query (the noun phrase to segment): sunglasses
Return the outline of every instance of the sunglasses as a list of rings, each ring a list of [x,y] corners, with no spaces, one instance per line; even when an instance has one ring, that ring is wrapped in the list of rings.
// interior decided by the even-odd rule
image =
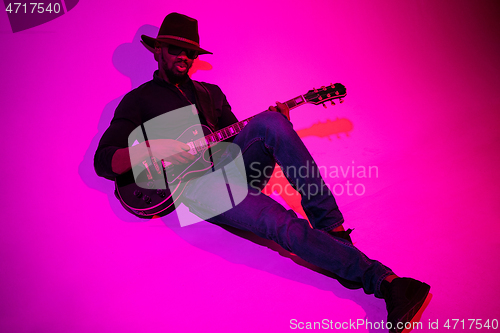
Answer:
[[[181,54],[184,51],[189,59],[196,59],[198,56],[198,51],[192,50],[187,49],[173,45],[168,45],[168,53],[172,55],[177,56]]]

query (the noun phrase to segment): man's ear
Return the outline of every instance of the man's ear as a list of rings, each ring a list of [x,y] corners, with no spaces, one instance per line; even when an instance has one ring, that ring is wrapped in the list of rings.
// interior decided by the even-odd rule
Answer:
[[[159,42],[155,42],[154,47],[154,52],[157,53],[161,52],[161,44]]]
[[[154,55],[154,58],[158,63],[160,55],[162,51],[161,46],[162,45],[158,42],[155,42],[153,51]]]

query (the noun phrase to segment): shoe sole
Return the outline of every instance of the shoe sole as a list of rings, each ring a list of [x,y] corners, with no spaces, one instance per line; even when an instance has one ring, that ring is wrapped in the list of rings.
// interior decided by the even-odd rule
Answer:
[[[420,309],[428,295],[430,290],[430,286],[426,283],[422,283],[422,285],[415,295],[412,300],[418,300],[413,306],[402,311],[404,313],[399,320],[396,321],[396,323],[402,322],[405,323],[410,322]],[[406,328],[400,329],[395,328],[395,329],[389,331],[392,333],[401,333]]]

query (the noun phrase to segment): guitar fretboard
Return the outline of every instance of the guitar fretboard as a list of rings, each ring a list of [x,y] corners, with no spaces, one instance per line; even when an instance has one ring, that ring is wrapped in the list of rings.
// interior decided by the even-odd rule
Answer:
[[[253,116],[241,121],[226,127],[202,138],[197,140],[193,142],[197,151],[200,152],[206,149],[215,145],[219,142],[223,141],[236,135],[248,124],[250,120],[256,116]],[[301,95],[289,100],[284,103],[291,109],[295,108],[307,102],[303,96]]]
[[[295,108],[301,105],[306,103],[306,101],[303,95],[301,95],[289,100],[284,103],[285,104],[291,109]]]

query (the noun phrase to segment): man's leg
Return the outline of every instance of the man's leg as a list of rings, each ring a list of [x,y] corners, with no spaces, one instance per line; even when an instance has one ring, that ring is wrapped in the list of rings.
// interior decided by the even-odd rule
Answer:
[[[207,182],[203,180],[188,187],[183,195],[183,201],[193,213],[210,222],[228,225],[240,229],[249,231],[261,237],[272,240],[284,248],[310,263],[327,270],[345,279],[359,283],[366,293],[383,298],[380,288],[383,280],[394,273],[391,270],[377,261],[370,259],[350,243],[344,240],[335,238],[324,231],[311,228],[307,220],[299,218],[292,210],[287,210],[274,200],[255,189],[249,187],[249,192],[245,199],[232,209],[225,211],[226,206],[215,198],[217,194],[228,190],[225,183]],[[240,189],[231,183],[231,191],[236,192]],[[227,177],[232,178],[229,170]]]
[[[340,277],[361,284],[366,293],[373,293],[378,297],[386,299],[389,314],[387,319],[393,323],[410,320],[422,304],[429,290],[429,286],[413,279],[398,279],[390,283],[396,277],[391,270],[377,261],[369,259],[349,242],[331,236],[327,231],[337,230],[343,224],[343,218],[334,199],[318,173],[316,164],[289,122],[282,115],[272,112],[264,112],[254,118],[233,142],[240,146],[246,165],[247,174],[250,187],[250,192],[242,202],[230,210],[220,209],[212,194],[227,191],[226,184],[201,182],[195,182],[185,192],[186,203],[192,212],[214,223],[221,223],[252,232],[262,237],[273,240],[289,251],[309,262],[334,273]],[[265,168],[273,168],[275,163],[279,164],[289,181],[302,194],[302,204],[315,230],[310,228],[305,219],[299,219],[293,211],[288,211],[276,202],[260,192],[271,172],[264,173]],[[228,172],[239,172],[234,168]],[[232,190],[238,190],[231,184]]]
[[[280,166],[284,174],[290,183],[302,196],[302,205],[313,228],[328,231],[336,228],[340,228],[344,220],[333,196],[320,175],[318,166],[298,135],[294,130],[291,123],[282,115],[276,112],[266,111],[255,116],[250,122],[236,137],[233,142],[240,147],[245,164],[247,179],[251,188],[262,189],[268,181],[276,163]]]
[[[357,283],[368,293],[374,293],[381,298],[380,285],[383,279],[393,274],[391,270],[380,263],[369,259],[349,242],[332,237],[327,232],[342,225],[343,219],[334,198],[320,176],[316,163],[288,120],[282,115],[276,112],[263,112],[255,117],[236,137],[233,142],[241,148],[250,192],[244,200],[231,210],[225,211],[223,204],[216,199],[214,195],[228,190],[223,184],[200,179],[187,188],[184,195],[186,203],[192,211],[201,217],[207,216],[209,221],[228,225],[253,232],[259,236],[275,241],[287,250],[292,252],[307,261],[334,273],[340,277]],[[302,194],[302,204],[314,229],[311,229],[307,220],[299,219],[293,211],[288,211],[275,201],[260,192],[269,178],[276,163],[280,165],[288,180]],[[231,191],[238,192],[235,184],[231,184]],[[246,192],[248,184],[240,184]],[[228,174],[238,170],[227,170]],[[234,158],[239,152],[233,152]]]

